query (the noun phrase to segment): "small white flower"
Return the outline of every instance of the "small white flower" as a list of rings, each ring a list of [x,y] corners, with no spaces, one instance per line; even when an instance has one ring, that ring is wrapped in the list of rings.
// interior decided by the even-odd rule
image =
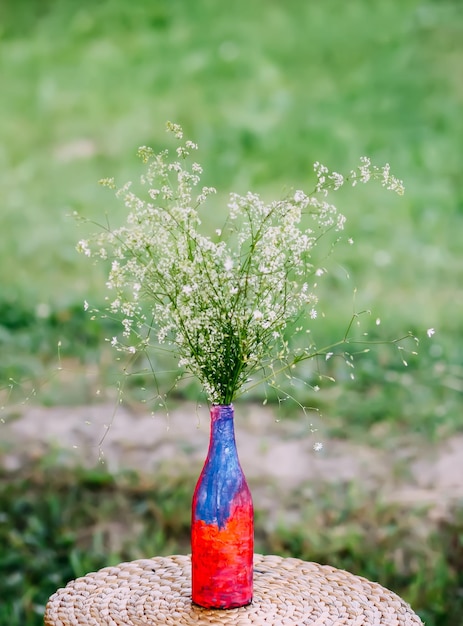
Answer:
[[[335,191],[341,187],[344,183],[344,176],[337,172],[332,172],[332,173],[329,177],[333,182],[333,188]]]
[[[313,445],[313,447],[314,451],[318,452],[322,450],[323,448],[323,443],[321,442],[315,442]]]
[[[310,317],[311,319],[315,319],[317,317],[317,313],[316,309],[312,308],[310,312]]]
[[[227,257],[224,263],[224,267],[227,272],[231,271],[233,267],[233,260],[229,257]]]
[[[91,255],[91,251],[89,247],[88,242],[87,240],[80,240],[77,245],[77,248],[78,252],[86,254],[85,255],[85,256],[90,257]]]
[[[87,311],[89,307],[89,305],[87,301],[85,299],[84,302],[84,311]]]
[[[168,123],[167,121],[166,127],[168,132],[172,132],[177,139],[179,139],[183,138],[183,132],[182,128],[179,124],[173,123],[169,121]]]
[[[111,346],[115,347],[118,343],[118,341],[117,337],[113,336],[115,337],[112,337],[111,342]]]
[[[428,338],[430,338],[435,334],[435,330],[434,328],[430,328],[427,330],[427,334]]]
[[[173,195],[173,191],[172,190],[169,186],[165,185],[161,187],[161,193],[163,194],[163,198],[166,199],[172,199]]]
[[[185,295],[190,295],[192,293],[193,289],[190,285],[184,285],[182,289],[183,293],[187,294]]]
[[[261,320],[263,319],[263,315],[261,311],[260,310],[256,310],[253,312],[253,316],[254,320]]]

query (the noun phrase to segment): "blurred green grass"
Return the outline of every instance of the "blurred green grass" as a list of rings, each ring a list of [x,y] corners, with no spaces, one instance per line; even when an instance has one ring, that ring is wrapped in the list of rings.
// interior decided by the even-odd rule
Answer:
[[[350,227],[359,242],[356,260],[368,277],[384,264],[386,277],[412,289],[424,287],[425,272],[415,275],[425,257],[433,278],[446,256],[458,251],[455,224],[462,207],[460,141],[463,125],[459,112],[462,96],[457,63],[462,46],[463,16],[459,3],[390,2],[377,7],[359,0],[346,4],[331,0],[322,6],[301,2],[237,2],[226,10],[209,2],[140,2],[134,7],[123,2],[26,2],[31,11],[25,23],[22,4],[3,3],[1,57],[4,89],[1,105],[3,232],[8,234],[2,248],[2,284],[53,305],[85,296],[94,285],[75,254],[76,226],[65,214],[75,208],[97,218],[106,208],[118,218],[122,209],[114,206],[95,184],[99,177],[113,173],[134,174],[136,148],[141,144],[164,146],[164,121],[177,119],[200,145],[207,178],[225,194],[234,189],[244,191],[251,187],[279,194],[290,185],[311,185],[311,164],[318,159],[339,170],[349,168],[365,152],[379,161],[388,160],[407,182],[408,194],[400,203],[368,190],[359,202],[354,194],[348,203]],[[385,248],[392,260],[375,258],[375,251]]]
[[[6,626],[38,626],[43,623],[43,613],[48,597],[70,580],[106,566],[129,560],[167,554],[188,553],[192,480],[161,476],[152,481],[129,474],[112,476],[101,468],[90,470],[57,470],[43,462],[23,469],[20,473],[0,473],[0,624]],[[307,493],[287,493],[283,501],[279,499],[278,511],[298,511],[298,521],[289,528],[286,520],[274,527],[268,524],[265,515],[256,509],[256,552],[289,556],[332,565],[375,580],[399,594],[411,604],[428,626],[457,626],[463,608],[461,593],[462,579],[463,518],[461,509],[455,510],[453,520],[431,525],[423,510],[371,502],[371,497],[349,484],[318,488],[313,484],[308,486],[314,497],[307,499]]]
[[[422,337],[419,361],[409,358],[418,386],[434,385],[443,400],[430,398],[427,419],[439,413],[458,429],[457,409],[463,387],[462,311],[457,295],[462,280],[461,237],[463,198],[461,175],[463,135],[461,65],[463,58],[463,9],[459,1],[392,0],[386,3],[331,0],[321,3],[238,0],[226,8],[208,0],[140,2],[30,0],[19,3],[8,0],[0,8],[0,70],[3,88],[0,100],[0,233],[0,340],[5,356],[0,367],[2,379],[41,372],[43,358],[52,359],[61,340],[63,354],[82,354],[93,347],[104,330],[79,313],[84,297],[98,306],[104,300],[102,270],[91,266],[75,252],[75,242],[86,234],[69,215],[75,210],[98,220],[107,212],[113,224],[123,219],[122,210],[96,183],[102,176],[115,175],[122,181],[139,175],[135,152],[140,144],[165,147],[165,120],[177,120],[200,146],[199,158],[205,169],[205,183],[220,188],[216,205],[211,205],[211,214],[219,215],[229,191],[257,190],[269,197],[281,197],[289,187],[313,188],[312,163],[317,159],[342,172],[351,168],[364,153],[379,163],[390,162],[394,172],[406,181],[405,198],[392,197],[372,187],[340,194],[340,206],[348,218],[346,237],[353,237],[355,246],[341,245],[325,264],[330,271],[321,290],[321,315],[312,328],[320,346],[342,337],[352,311],[354,289],[358,288],[355,307],[373,311],[367,330],[374,334],[374,319],[382,318],[381,337],[396,337],[410,330]],[[388,369],[395,371],[396,357],[363,357],[360,377],[365,369],[374,383],[388,385]],[[436,328],[434,340],[426,340],[425,329]]]

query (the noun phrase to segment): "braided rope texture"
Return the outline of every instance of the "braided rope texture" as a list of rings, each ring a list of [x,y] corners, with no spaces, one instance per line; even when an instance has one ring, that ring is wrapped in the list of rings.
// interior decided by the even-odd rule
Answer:
[[[342,570],[296,559],[255,554],[254,559],[254,596],[252,604],[246,607],[227,610],[204,609],[191,603],[191,560],[189,556],[172,556],[138,560],[109,567],[77,579],[58,591],[49,599],[45,613],[45,626],[171,626],[194,625],[198,626],[223,625],[245,626],[256,625],[291,626],[423,626],[422,621],[399,596],[378,584]]]

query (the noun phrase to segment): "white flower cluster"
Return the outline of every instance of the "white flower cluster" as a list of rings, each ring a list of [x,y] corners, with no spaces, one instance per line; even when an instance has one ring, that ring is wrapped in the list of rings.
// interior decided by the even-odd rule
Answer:
[[[228,217],[223,228],[210,237],[201,230],[200,210],[207,198],[216,191],[213,187],[200,187],[201,166],[194,162],[188,165],[191,152],[197,149],[196,144],[186,140],[176,151],[177,159],[170,160],[167,150],[156,155],[149,147],[140,148],[139,155],[147,166],[141,181],[143,194],[135,194],[129,182],[115,192],[124,203],[128,211],[126,224],[118,229],[104,229],[90,241],[79,241],[78,248],[84,255],[112,261],[106,286],[113,294],[109,306],[111,312],[121,316],[124,337],[132,353],[135,349],[131,338],[135,336],[137,346],[145,348],[153,344],[166,344],[178,357],[179,365],[198,377],[210,401],[219,404],[229,404],[243,388],[252,373],[288,357],[289,345],[283,334],[289,322],[304,313],[313,319],[317,316],[314,288],[319,272],[312,265],[312,251],[321,235],[329,229],[343,229],[344,219],[334,205],[298,190],[288,199],[267,203],[258,195],[250,192],[243,196],[234,193],[230,196]],[[342,176],[316,163],[317,189],[325,197],[329,188],[337,189],[345,182]],[[350,179],[364,181],[371,168],[369,161],[363,161],[360,170]],[[398,191],[396,180],[383,168],[384,184]],[[184,134],[178,125],[168,123],[168,128],[179,141]],[[101,183],[115,189],[113,179],[104,179]],[[120,348],[122,344],[115,337],[110,342]]]
[[[357,169],[351,170],[350,175],[346,177],[336,172],[329,172],[328,168],[317,161],[314,165],[314,170],[317,177],[316,191],[321,193],[326,196],[330,190],[336,191],[346,182],[350,182],[353,187],[360,183],[366,183],[372,180],[379,180],[385,188],[398,194],[403,195],[405,189],[402,181],[391,174],[389,164],[379,167],[371,164],[371,160],[368,157],[364,156],[360,158],[360,164]]]

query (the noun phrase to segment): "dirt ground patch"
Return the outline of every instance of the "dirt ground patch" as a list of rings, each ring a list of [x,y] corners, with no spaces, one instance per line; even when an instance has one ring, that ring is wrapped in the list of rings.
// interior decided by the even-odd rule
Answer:
[[[285,494],[300,493],[303,500],[305,486],[315,483],[355,483],[364,491],[375,494],[378,499],[425,507],[430,517],[436,519],[442,518],[456,502],[463,500],[463,433],[452,437],[436,446],[411,444],[409,440],[398,440],[386,449],[356,443],[348,440],[324,439],[321,452],[313,449],[319,435],[311,432],[310,424],[304,419],[286,419],[277,421],[272,409],[256,405],[238,405],[235,411],[236,435],[241,463],[251,486],[256,507],[264,511],[275,510],[275,502],[283,503]],[[199,408],[193,404],[180,404],[167,416],[162,413],[151,415],[121,406],[113,418],[114,406],[110,404],[96,404],[89,406],[65,407],[29,406],[0,425],[0,465],[7,470],[15,470],[31,459],[36,459],[53,452],[59,462],[90,467],[102,461],[111,473],[129,469],[152,475],[176,472],[197,477],[207,452],[209,429],[208,407]]]

